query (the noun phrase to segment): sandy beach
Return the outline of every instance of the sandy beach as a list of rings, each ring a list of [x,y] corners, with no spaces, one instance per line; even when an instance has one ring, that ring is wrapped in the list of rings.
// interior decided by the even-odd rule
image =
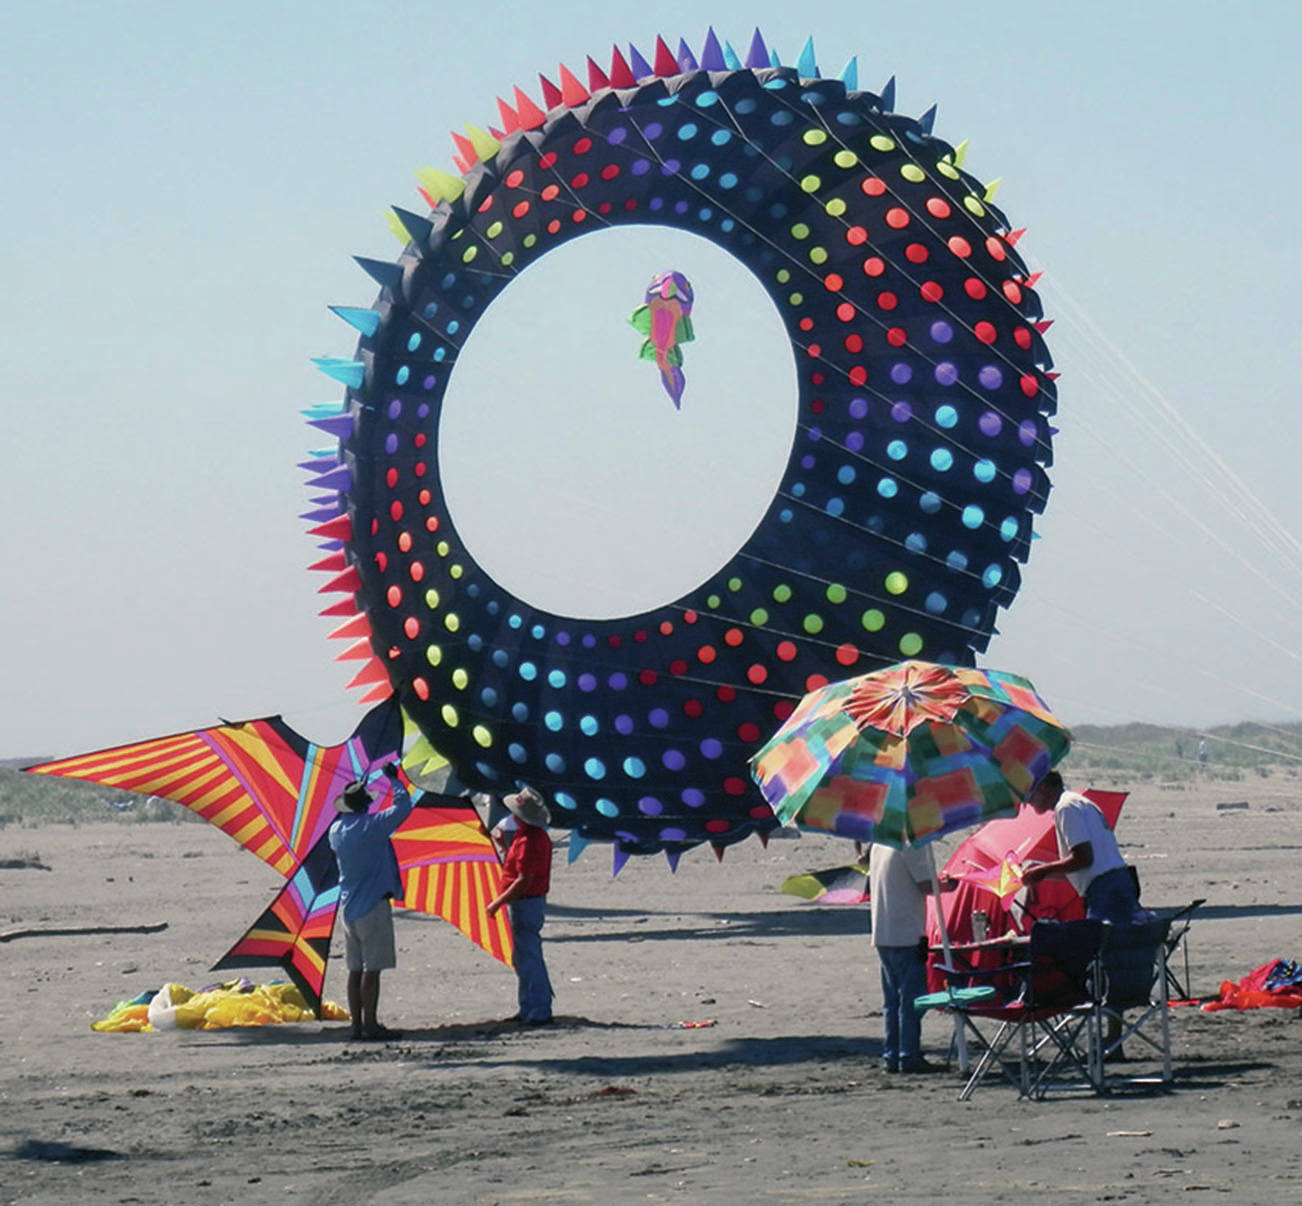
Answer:
[[[1058,1201],[1287,1200],[1302,1189],[1302,1021],[1290,1010],[1206,1014],[1190,1008],[1172,1010],[1176,1081],[1170,1093],[1021,1101],[1007,1084],[993,1084],[960,1105],[958,1075],[888,1076],[879,1071],[880,997],[865,908],[817,908],[778,892],[786,875],[848,862],[849,843],[810,838],[745,843],[718,864],[708,848],[688,853],[673,876],[662,859],[633,860],[612,880],[608,851],[592,847],[572,866],[558,848],[546,938],[560,1024],[525,1032],[498,1020],[514,1013],[514,977],[447,925],[422,915],[398,915],[399,969],[384,976],[381,1017],[406,1035],[385,1046],[345,1042],[346,1027],[318,1023],[243,1030],[98,1035],[89,1026],[120,1000],[172,980],[197,988],[218,978],[206,970],[266,905],[279,884],[275,874],[216,830],[192,823],[110,823],[0,829],[0,860],[37,857],[44,866],[0,870],[0,930],[168,923],[162,932],[20,937],[5,942],[0,1024],[0,1200],[16,1203],[208,1201],[465,1202],[929,1202],[943,1195],[974,1201],[1026,1201],[1028,1194],[1055,1190]],[[1271,958],[1302,956],[1302,898],[1294,872],[1302,845],[1302,799],[1296,778],[1253,776],[1181,786],[1149,783],[1134,789],[1117,829],[1125,854],[1140,869],[1148,905],[1178,905],[1206,897],[1188,939],[1192,992],[1205,996]],[[933,1058],[944,1057],[949,1024],[933,1014],[923,1030]],[[325,995],[343,997],[343,968],[332,962]]]

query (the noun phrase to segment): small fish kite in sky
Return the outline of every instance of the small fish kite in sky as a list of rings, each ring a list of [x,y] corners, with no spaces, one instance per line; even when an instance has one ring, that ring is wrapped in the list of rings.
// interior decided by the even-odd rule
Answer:
[[[676,409],[680,409],[686,380],[682,371],[683,356],[681,345],[695,338],[690,317],[694,295],[692,287],[685,275],[676,271],[667,271],[654,276],[645,293],[645,301],[630,316],[629,323],[646,337],[640,350],[640,359],[654,360],[659,369],[665,390],[673,401]]]

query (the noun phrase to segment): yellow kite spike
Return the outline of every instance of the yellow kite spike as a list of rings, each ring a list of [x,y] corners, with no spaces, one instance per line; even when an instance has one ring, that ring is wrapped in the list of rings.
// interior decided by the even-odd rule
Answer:
[[[481,161],[486,161],[493,157],[501,148],[501,143],[486,131],[465,122],[465,128],[472,144]]]
[[[395,213],[388,209],[384,213],[387,228],[404,247],[411,242],[411,236]]]
[[[965,139],[955,147],[953,163],[957,166],[961,168],[964,164],[970,141]]]
[[[983,197],[984,201],[988,203],[993,202],[995,197],[1002,182],[1002,177],[993,180],[988,184],[984,192]]]
[[[463,194],[465,187],[464,181],[460,178],[433,168],[423,168],[416,172],[417,178],[432,201],[454,202]]]

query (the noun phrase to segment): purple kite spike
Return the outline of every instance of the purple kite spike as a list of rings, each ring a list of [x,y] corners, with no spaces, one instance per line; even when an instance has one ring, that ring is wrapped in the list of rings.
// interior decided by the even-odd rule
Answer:
[[[340,463],[338,456],[314,458],[310,460],[298,462],[296,467],[312,472],[321,472],[335,469]]]
[[[299,514],[298,518],[307,521],[318,523],[329,521],[339,515],[338,506],[324,507],[304,513]]]
[[[641,81],[655,75],[654,70],[637,48],[630,43],[629,65],[636,80]]]
[[[681,851],[666,849],[664,852],[672,874],[676,872],[681,855]]]
[[[346,546],[342,540],[326,540],[328,541],[319,542],[316,547],[324,551],[335,551],[343,549]]]
[[[343,440],[351,438],[354,426],[354,420],[351,413],[344,413],[327,418],[309,421],[308,425]]]
[[[701,54],[700,64],[702,68],[708,71],[727,71],[727,64],[720,44],[714,31],[711,26],[708,30]]]
[[[744,64],[747,69],[766,69],[770,67],[770,56],[758,27],[756,27]]]
[[[337,493],[314,495],[309,497],[308,502],[315,506],[321,507],[332,506],[338,514],[340,507],[340,501]]]
[[[347,466],[341,466],[328,473],[313,479],[308,483],[311,488],[318,489],[329,489],[344,493],[350,492],[352,485],[351,473]]]
[[[617,877],[629,858],[629,852],[625,850],[617,843],[613,849],[613,854],[612,877]]]
[[[680,39],[677,56],[678,65],[683,72],[699,70],[699,65],[690,48],[684,40]]]

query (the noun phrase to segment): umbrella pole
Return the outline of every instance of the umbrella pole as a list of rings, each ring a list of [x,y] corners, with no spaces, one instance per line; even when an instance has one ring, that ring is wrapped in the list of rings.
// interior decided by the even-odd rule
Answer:
[[[942,902],[939,880],[934,854],[934,845],[929,843],[927,849],[932,890],[935,898],[937,920],[940,931],[942,949],[946,966],[953,966],[951,948]],[[953,1040],[960,1072],[967,1075],[969,1069],[969,1056],[965,1032],[961,1018],[956,1012],[953,1019]]]

